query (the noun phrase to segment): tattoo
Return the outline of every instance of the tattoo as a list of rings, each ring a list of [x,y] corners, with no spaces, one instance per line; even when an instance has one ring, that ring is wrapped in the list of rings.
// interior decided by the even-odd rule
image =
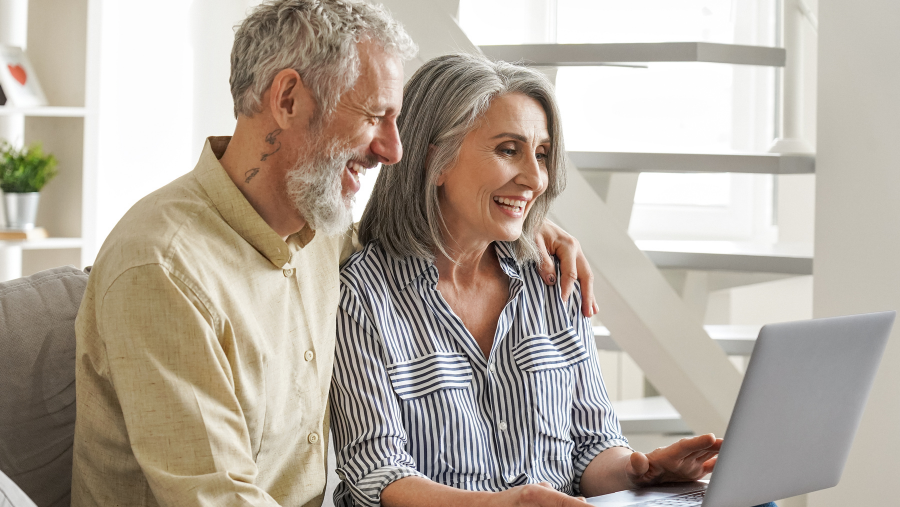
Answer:
[[[255,168],[248,170],[245,174],[245,183],[250,183],[250,182],[259,172],[259,168]]]
[[[280,150],[281,146],[281,142],[277,140],[277,136],[283,131],[279,128],[271,132],[266,136],[265,141],[269,144],[274,146],[276,142],[278,143],[277,147],[272,151],[268,153],[264,153],[261,158],[261,161],[266,161],[268,157],[276,153]]]

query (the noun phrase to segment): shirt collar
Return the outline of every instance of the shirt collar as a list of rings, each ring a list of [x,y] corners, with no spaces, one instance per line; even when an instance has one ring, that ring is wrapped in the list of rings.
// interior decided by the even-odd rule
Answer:
[[[289,236],[287,243],[268,225],[250,204],[231,179],[219,161],[232,137],[208,137],[193,173],[208,195],[211,202],[226,223],[246,241],[270,261],[275,267],[282,268],[288,263],[293,253],[308,244],[316,234],[307,224],[300,232]]]
[[[417,278],[422,277],[433,285],[438,282],[438,272],[433,261],[412,256],[408,256],[394,262],[393,275],[400,289],[404,289]],[[513,279],[521,280],[520,269],[513,253],[511,245],[505,242],[494,242],[493,245],[502,269],[506,275]]]

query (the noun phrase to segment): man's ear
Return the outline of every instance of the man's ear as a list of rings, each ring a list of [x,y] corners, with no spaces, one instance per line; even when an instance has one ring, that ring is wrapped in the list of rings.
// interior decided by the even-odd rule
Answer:
[[[310,92],[305,86],[297,71],[293,69],[284,69],[275,75],[269,90],[269,107],[275,120],[281,129],[287,129],[299,118],[308,123],[308,119],[314,114],[315,103]]]

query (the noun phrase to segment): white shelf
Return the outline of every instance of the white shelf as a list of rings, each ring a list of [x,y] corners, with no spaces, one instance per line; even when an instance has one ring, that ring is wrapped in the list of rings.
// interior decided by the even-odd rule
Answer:
[[[787,52],[782,48],[710,43],[706,42],[667,42],[660,43],[560,44],[488,45],[479,47],[488,58],[513,62],[521,62],[536,66],[585,66],[615,63],[668,62],[705,62],[784,67]]]
[[[19,248],[22,250],[39,250],[66,249],[81,248],[83,244],[82,238],[67,238],[53,237],[53,238],[22,240],[0,240],[0,249]]]
[[[727,355],[744,356],[750,356],[760,330],[762,326],[732,325],[709,325],[703,327],[710,336],[723,350]],[[596,347],[601,350],[612,351],[622,351],[617,343],[612,339],[610,331],[605,326],[593,326]]]
[[[680,241],[638,240],[636,244],[659,268],[764,273],[775,273],[795,275],[811,275],[813,271],[813,244],[766,244],[724,241]]]
[[[815,154],[767,154],[729,153],[705,153],[599,152],[568,151],[569,158],[578,169],[584,171],[615,172],[674,172],[697,173],[746,173],[769,174],[809,174],[815,172]]]
[[[54,107],[50,106],[34,107],[16,107],[3,105],[5,106],[0,106],[0,116],[15,115],[21,115],[33,117],[85,117],[87,114],[87,109],[83,107]]]
[[[690,429],[682,419],[679,412],[664,397],[658,396],[612,402],[613,406],[620,423],[623,434],[648,433],[676,434],[691,433]]]

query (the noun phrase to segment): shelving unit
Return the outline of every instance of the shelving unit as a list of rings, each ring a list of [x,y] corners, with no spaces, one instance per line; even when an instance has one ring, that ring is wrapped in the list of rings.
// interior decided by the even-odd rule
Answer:
[[[89,235],[84,204],[91,202],[93,177],[96,155],[96,121],[93,114],[97,93],[91,93],[91,83],[95,82],[98,42],[89,27],[97,12],[97,0],[11,0],[27,10],[27,36],[26,53],[33,66],[50,105],[43,107],[17,107],[10,105],[0,106],[0,119],[8,125],[19,125],[21,140],[26,144],[38,142],[59,161],[59,175],[42,190],[37,220],[37,224],[47,229],[50,238],[43,240],[0,242],[0,281],[63,265],[84,266],[82,249],[86,242],[82,239]],[[22,19],[14,20],[0,20],[0,41],[9,43],[11,31],[20,34]]]
[[[87,114],[87,109],[83,107],[55,107],[51,106],[39,107],[14,107],[5,105],[0,107],[0,116],[5,116],[20,115],[28,117],[47,117],[70,118],[84,118]]]

